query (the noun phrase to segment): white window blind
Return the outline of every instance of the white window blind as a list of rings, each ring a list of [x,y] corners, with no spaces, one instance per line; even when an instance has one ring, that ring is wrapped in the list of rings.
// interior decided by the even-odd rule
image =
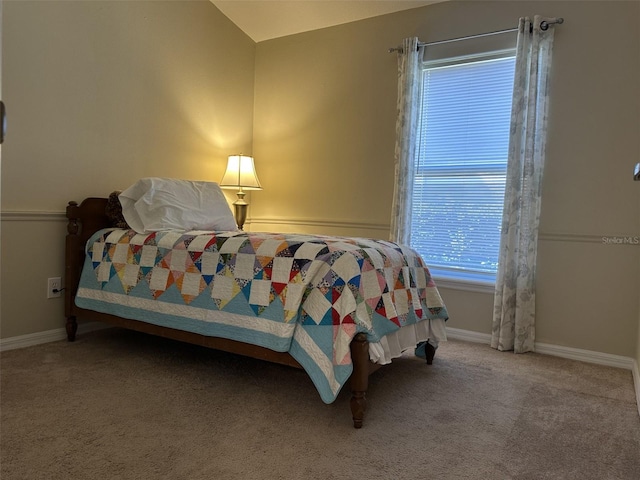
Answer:
[[[411,231],[411,244],[421,254],[434,275],[447,278],[494,283],[497,270],[508,148],[515,61],[514,53],[510,51],[487,56],[426,63],[423,73],[421,120],[413,196],[413,209]]]

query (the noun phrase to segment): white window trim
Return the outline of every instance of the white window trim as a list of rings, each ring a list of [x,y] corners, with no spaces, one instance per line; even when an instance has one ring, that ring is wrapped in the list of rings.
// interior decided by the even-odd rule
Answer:
[[[432,277],[438,288],[445,288],[479,293],[494,294],[495,292],[495,281],[470,280],[454,278],[450,276],[444,276],[436,272],[431,271]]]

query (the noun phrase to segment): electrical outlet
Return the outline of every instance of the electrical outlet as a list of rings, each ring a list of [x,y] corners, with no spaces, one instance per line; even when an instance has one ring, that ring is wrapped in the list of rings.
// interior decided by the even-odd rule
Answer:
[[[48,278],[47,289],[47,298],[57,298],[61,296],[62,290],[61,277],[55,277],[51,278]]]

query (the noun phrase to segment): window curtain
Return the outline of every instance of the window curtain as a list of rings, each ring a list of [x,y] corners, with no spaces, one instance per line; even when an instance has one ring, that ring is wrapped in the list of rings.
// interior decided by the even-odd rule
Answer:
[[[419,113],[421,108],[420,93],[424,47],[419,45],[418,37],[412,37],[403,40],[401,49],[398,53],[398,89],[395,156],[395,184],[393,197],[390,236],[391,241],[403,244],[410,244],[410,224],[412,205],[412,194],[415,172],[416,136],[418,131]]]
[[[548,25],[546,30],[541,29],[541,23],[552,19],[535,16],[533,22],[528,18],[521,18],[519,23],[509,148],[499,261],[496,283],[491,346],[499,350],[512,350],[518,354],[534,350],[535,330],[535,291],[537,246],[541,199],[541,188],[545,155],[548,103],[548,89],[554,31],[553,25]]]

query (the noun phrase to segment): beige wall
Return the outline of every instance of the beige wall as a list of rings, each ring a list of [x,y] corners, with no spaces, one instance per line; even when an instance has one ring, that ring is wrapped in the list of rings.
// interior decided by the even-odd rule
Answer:
[[[217,181],[223,174],[227,154],[252,151],[255,43],[207,1],[194,2],[174,1],[142,2],[58,1],[36,2],[3,2],[3,97],[9,113],[9,134],[2,148],[2,278],[0,335],[4,338],[63,327],[64,323],[62,299],[46,300],[46,278],[63,275],[64,208],[69,200],[81,200],[88,196],[105,196],[115,189],[124,189],[142,176],[166,176]]]
[[[3,25],[3,94],[11,113],[10,136],[2,151],[2,338],[62,327],[62,302],[44,299],[46,277],[62,274],[61,246],[64,224],[61,214],[67,200],[106,194],[148,174],[219,179],[227,153],[253,151],[264,190],[253,194],[249,227],[254,230],[304,231],[387,238],[393,182],[396,86],[396,56],[386,51],[409,35],[430,41],[513,27],[519,16],[538,13],[567,19],[556,34],[549,140],[541,227],[537,335],[541,342],[640,358],[640,247],[602,243],[602,237],[640,235],[640,188],[629,179],[640,148],[640,97],[636,80],[640,74],[639,2],[447,2],[322,30],[254,44],[208,2],[5,2]],[[451,314],[450,326],[489,334],[492,299],[490,294],[441,289]],[[41,250],[39,238],[60,238],[47,250]],[[17,252],[30,251],[30,265],[18,262]]]
[[[416,35],[426,42],[514,27],[519,16],[537,14],[565,17],[566,23],[556,29],[549,135],[543,197],[540,240],[537,341],[633,357],[637,355],[640,281],[640,246],[603,243],[602,237],[640,235],[639,184],[631,181],[633,164],[638,161],[640,121],[640,40],[639,35],[640,3],[636,2],[447,2],[331,28],[262,42],[257,45],[254,140],[254,152],[264,190],[253,195],[252,229],[283,229],[387,237],[392,193],[396,95],[396,55],[387,53],[387,48],[398,45],[404,37]],[[490,294],[441,289],[451,314],[449,326],[490,334],[492,300]]]

